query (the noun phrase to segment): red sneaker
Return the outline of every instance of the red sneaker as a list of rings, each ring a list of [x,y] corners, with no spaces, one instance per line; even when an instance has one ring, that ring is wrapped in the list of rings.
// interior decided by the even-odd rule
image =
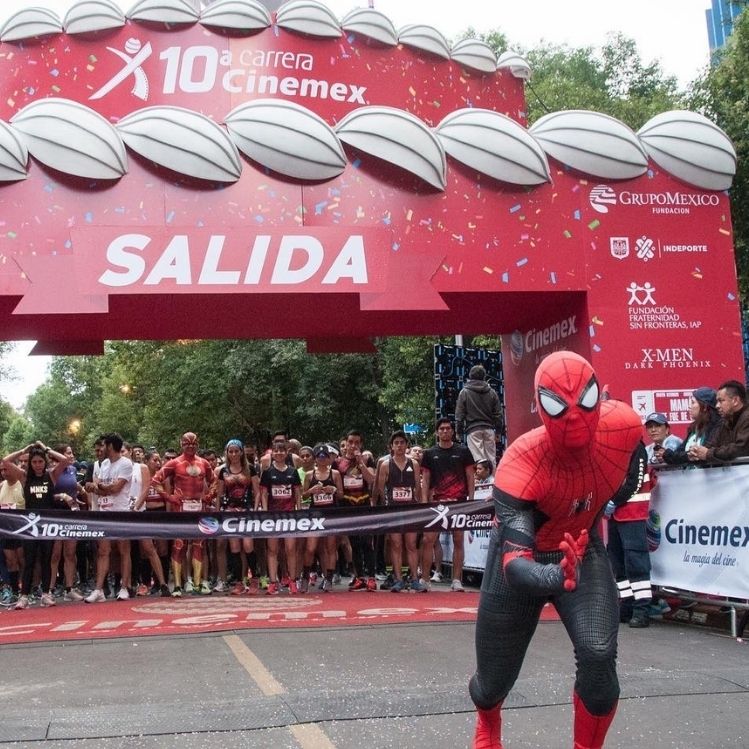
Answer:
[[[242,582],[238,582],[234,584],[234,585],[231,591],[231,595],[236,596],[242,595],[245,591],[245,587]]]
[[[366,583],[366,592],[377,592],[377,583],[375,577],[369,577]]]
[[[366,582],[361,578],[356,578],[350,586],[349,584],[349,591],[358,591],[365,590],[367,586]]]
[[[477,721],[473,740],[472,749],[502,749],[501,738],[501,727],[500,708],[498,707],[488,710],[477,709]]]
[[[279,586],[277,582],[270,582],[266,591],[266,595],[279,595]]]
[[[295,580],[290,580],[289,585],[289,594],[292,595],[298,594],[299,592],[297,584]]]

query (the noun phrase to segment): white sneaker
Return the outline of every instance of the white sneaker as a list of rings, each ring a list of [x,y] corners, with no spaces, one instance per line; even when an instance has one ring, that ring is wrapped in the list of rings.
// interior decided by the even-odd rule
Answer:
[[[218,580],[213,588],[213,592],[218,593],[227,593],[227,587],[224,581]]]
[[[41,597],[41,601],[40,602],[42,607],[51,607],[56,605],[53,595],[50,593],[43,593]]]
[[[186,594],[190,594],[194,592],[194,584],[192,579],[188,578],[186,583],[184,587],[184,591]]]
[[[442,573],[436,570],[435,571],[431,576],[429,581],[437,583],[442,582]]]
[[[457,579],[453,579],[451,586],[451,592],[465,592],[464,588],[461,581]]]
[[[207,580],[203,580],[201,584],[200,589],[200,595],[211,595],[212,591],[210,584]]]
[[[116,598],[119,600],[127,600],[131,597],[126,587],[122,587],[117,594]]]
[[[29,608],[30,604],[28,595],[22,595],[18,600],[13,607],[14,610],[20,610]]]
[[[65,592],[63,598],[64,601],[80,601],[84,600],[84,596],[75,588],[71,588],[70,590]]]
[[[106,598],[102,590],[98,589],[94,589],[88,596],[83,599],[87,603],[105,602]]]

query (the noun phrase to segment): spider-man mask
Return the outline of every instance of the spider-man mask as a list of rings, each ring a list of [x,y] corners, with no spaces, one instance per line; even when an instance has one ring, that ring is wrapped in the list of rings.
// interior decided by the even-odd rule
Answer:
[[[556,448],[564,450],[576,450],[587,446],[593,441],[599,419],[599,385],[593,368],[584,358],[572,352],[560,351],[550,355],[540,363],[535,376],[535,390],[538,411],[552,443]]]

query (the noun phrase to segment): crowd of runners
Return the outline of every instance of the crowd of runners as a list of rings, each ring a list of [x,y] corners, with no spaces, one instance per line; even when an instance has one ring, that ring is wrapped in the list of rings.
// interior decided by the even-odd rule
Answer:
[[[474,499],[477,486],[485,496],[491,483],[492,461],[474,458],[470,450],[456,442],[452,421],[442,418],[436,425],[437,445],[427,449],[411,444],[405,432],[397,431],[390,436],[387,454],[379,458],[365,449],[362,434],[354,429],[337,442],[321,442],[310,447],[280,432],[273,435],[270,447],[261,455],[254,445],[230,438],[221,452],[201,450],[196,433],[182,434],[179,452],[126,443],[117,433],[103,434],[94,444],[95,460],[79,463],[69,444],[51,449],[40,440],[3,457],[0,509],[89,511],[208,512],[292,511],[306,508],[406,506],[425,501],[444,502]],[[309,537],[172,540],[159,539],[79,541],[3,538],[0,601],[7,607],[24,610],[37,600],[41,606],[54,606],[58,600],[96,602],[140,596],[303,594],[314,588],[328,593],[337,586],[355,591],[429,592],[431,583],[442,581],[442,551],[438,532]],[[451,591],[462,592],[463,531],[453,533]]]

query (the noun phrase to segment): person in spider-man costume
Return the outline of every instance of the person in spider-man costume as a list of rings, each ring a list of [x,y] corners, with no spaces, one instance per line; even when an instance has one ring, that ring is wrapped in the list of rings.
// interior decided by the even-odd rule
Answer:
[[[574,749],[601,749],[620,695],[615,663],[619,618],[616,587],[604,546],[596,531],[605,504],[620,490],[643,427],[635,412],[623,402],[601,400],[597,378],[591,365],[578,354],[563,351],[550,354],[538,367],[535,378],[535,401],[544,425],[521,436],[507,450],[497,470],[494,489],[495,521],[481,593],[476,630],[477,669],[468,687],[478,713],[473,749],[501,748],[501,705],[515,682],[545,602],[553,602],[573,643],[577,667],[574,689]]]

